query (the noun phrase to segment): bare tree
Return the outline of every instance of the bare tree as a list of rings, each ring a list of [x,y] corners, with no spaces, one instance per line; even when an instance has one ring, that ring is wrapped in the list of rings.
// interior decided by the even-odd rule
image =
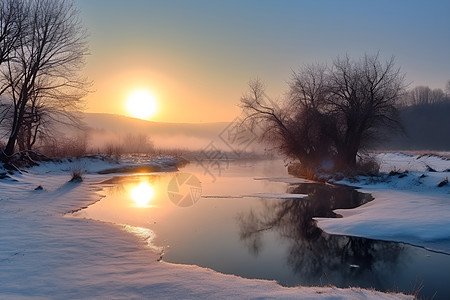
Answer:
[[[410,105],[424,105],[435,104],[445,102],[446,95],[442,89],[432,89],[427,86],[418,86],[410,90],[407,94],[407,103]]]
[[[11,56],[15,48],[17,47],[19,39],[23,29],[25,17],[24,10],[25,12],[24,3],[22,0],[5,0],[0,3],[0,65],[1,65],[11,59]]]
[[[381,127],[400,128],[396,106],[405,89],[404,80],[405,76],[401,74],[400,69],[395,67],[394,57],[382,64],[378,55],[372,56],[365,55],[360,61],[353,61],[348,57],[336,59],[330,72],[330,103],[332,114],[336,122],[337,133],[335,137],[335,145],[337,149],[338,157],[337,163],[343,166],[355,167],[358,151],[376,137],[376,130]]]
[[[446,96],[443,90],[439,88],[438,88],[431,90],[430,99],[430,103],[433,104],[443,103],[443,102],[447,101]]]
[[[297,137],[300,139],[299,143],[303,146],[306,160],[309,161],[305,164],[312,167],[325,167],[324,163],[327,163],[331,157],[335,155],[335,150],[332,145],[336,129],[333,116],[329,114],[330,108],[329,103],[330,99],[329,86],[329,76],[327,73],[327,67],[323,65],[307,65],[302,70],[293,73],[290,86],[290,90],[288,94],[289,111],[291,112],[292,117],[290,121]]]
[[[39,88],[51,86],[48,82],[42,82],[42,79],[49,79],[44,77],[36,84],[36,88],[30,95],[29,102],[26,107],[22,125],[17,138],[17,143],[19,151],[30,150],[39,142],[49,140],[50,135],[56,136],[57,133],[56,126],[61,125],[78,129],[83,129],[82,119],[79,113],[83,108],[83,102],[81,100],[85,92],[83,89],[70,95],[60,94],[49,94],[45,88]]]
[[[410,104],[413,105],[429,104],[429,100],[431,92],[430,88],[426,86],[417,86],[408,92],[409,99],[408,99]]]
[[[15,48],[13,57],[6,62],[7,66],[4,72],[5,78],[9,86],[8,95],[12,101],[12,109],[10,136],[4,152],[8,156],[13,154],[15,145],[20,133],[25,132],[29,129],[21,127],[28,122],[39,124],[36,120],[36,114],[42,112],[44,107],[48,112],[53,110],[68,111],[75,109],[86,92],[86,80],[77,76],[78,72],[84,64],[84,58],[87,52],[86,32],[80,21],[78,12],[70,1],[62,0],[29,0],[24,2],[27,10],[24,29]],[[39,106],[35,101],[39,100]]]
[[[295,132],[293,132],[289,125],[291,118],[287,109],[281,109],[273,102],[269,101],[265,94],[265,88],[263,83],[260,80],[250,81],[249,85],[250,91],[241,97],[241,107],[246,115],[246,116],[243,122],[248,122],[251,127],[254,128],[258,125],[264,129],[260,139],[269,141],[277,146],[279,151],[286,155],[295,158],[303,157],[303,150],[296,137]]]
[[[427,86],[417,86],[410,90],[406,93],[402,103],[404,106],[423,105],[430,105],[444,103],[449,101],[450,96],[446,94],[443,90],[439,88],[433,89]]]
[[[18,44],[19,38],[22,32],[24,23],[24,8],[23,1],[19,0],[7,0],[0,2],[0,67],[11,59],[15,48]],[[1,98],[0,99],[0,124],[5,120],[9,111],[12,106]],[[1,80],[0,83],[0,98],[9,86],[8,82]]]
[[[324,158],[332,155],[330,151],[331,140],[328,133],[329,121],[324,118],[323,111],[326,107],[324,90],[325,86],[325,69],[320,66],[309,66],[305,70],[293,74],[293,81],[289,95],[285,100],[276,103],[266,96],[263,84],[258,80],[250,82],[250,91],[241,98],[241,107],[246,115],[244,122],[248,122],[252,126],[258,125],[263,128],[261,139],[274,145],[286,157],[301,161],[306,168],[315,168],[319,166]]]
[[[241,106],[247,116],[245,121],[258,124],[264,128],[263,138],[275,144],[282,154],[288,157],[297,159],[309,169],[319,168],[334,162],[334,166],[338,168],[355,167],[358,151],[377,136],[377,128],[383,127],[400,128],[397,116],[396,103],[400,98],[404,90],[404,77],[394,65],[393,58],[384,63],[380,62],[378,55],[372,56],[365,55],[360,61],[354,61],[347,57],[336,59],[331,68],[318,65],[308,66],[293,74],[287,99],[276,103],[266,100],[263,84],[258,81],[250,83],[250,92],[241,97]]]
[[[154,149],[154,145],[147,135],[143,134],[138,134],[128,133],[123,136],[123,140],[122,144],[121,149],[127,153],[133,154],[144,153],[148,153],[153,151]]]

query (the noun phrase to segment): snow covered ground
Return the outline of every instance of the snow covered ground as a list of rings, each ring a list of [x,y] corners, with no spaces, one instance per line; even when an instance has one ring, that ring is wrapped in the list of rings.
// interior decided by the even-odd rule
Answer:
[[[331,287],[307,287],[287,288],[270,281],[246,279],[231,275],[225,275],[206,269],[194,266],[176,265],[158,261],[160,256],[157,249],[150,246],[153,234],[150,230],[64,216],[68,212],[79,209],[99,200],[97,183],[112,176],[107,174],[97,174],[102,170],[119,168],[114,162],[95,159],[82,159],[54,163],[50,162],[30,169],[25,173],[12,175],[8,178],[0,180],[0,299],[212,299],[363,299],[409,299],[413,297],[396,294],[388,294],[356,288],[342,289]],[[68,182],[73,169],[84,169],[84,181],[79,183]],[[164,170],[173,170],[173,160],[162,159],[152,163]],[[435,192],[433,200],[443,204],[448,196],[448,192]],[[334,228],[327,220],[320,220],[321,227]],[[359,213],[354,211],[338,221],[349,219]],[[390,188],[385,184],[380,187],[380,196]],[[433,214],[428,220],[441,224],[442,220],[436,221]],[[378,199],[370,204],[376,209]],[[402,193],[412,195],[408,190]],[[41,190],[34,190],[41,185]],[[371,215],[367,206],[367,214]]]
[[[341,214],[344,218],[333,219],[317,218],[319,227],[329,233],[336,234],[357,236],[376,239],[403,242],[450,254],[450,183],[444,184],[450,176],[450,160],[446,156],[426,155],[409,155],[401,153],[382,153],[375,156],[380,165],[381,171],[387,174],[378,178],[361,177],[356,180],[344,180],[339,183],[360,187],[361,191],[372,194],[375,200],[357,208],[346,210],[335,210],[336,214]]]

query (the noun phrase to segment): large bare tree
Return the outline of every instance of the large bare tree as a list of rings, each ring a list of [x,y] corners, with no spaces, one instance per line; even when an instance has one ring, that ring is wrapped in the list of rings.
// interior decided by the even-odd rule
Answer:
[[[308,168],[314,168],[324,159],[331,156],[330,149],[331,140],[327,129],[331,123],[325,119],[323,113],[326,108],[325,96],[325,68],[318,66],[309,66],[300,72],[293,74],[293,82],[287,98],[280,101],[274,101],[265,94],[264,86],[260,80],[249,82],[250,90],[241,99],[241,107],[245,114],[244,122],[248,122],[253,127],[261,128],[261,139],[275,145],[280,153],[289,158],[300,161]]]
[[[370,56],[366,55],[356,62],[348,57],[336,59],[331,67],[317,65],[307,66],[293,74],[287,99],[274,103],[265,97],[263,85],[258,81],[250,83],[250,92],[241,97],[241,105],[246,115],[245,121],[259,124],[264,130],[262,137],[274,144],[285,156],[298,159],[307,168],[327,168],[333,165],[338,168],[355,167],[358,151],[376,137],[378,127],[400,128],[397,116],[396,104],[404,92],[404,77],[391,59],[385,62],[381,62],[378,55]]]
[[[338,155],[338,163],[345,167],[354,167],[356,163],[356,158],[359,150],[372,141],[377,138],[377,130],[381,127],[388,127],[394,129],[401,128],[396,107],[405,89],[405,77],[395,65],[393,58],[381,63],[378,54],[373,56],[366,55],[358,61],[351,60],[348,56],[336,59],[330,72],[330,102],[331,114],[336,121],[337,134],[335,136],[335,144]]]
[[[86,81],[77,74],[84,64],[84,59],[87,54],[87,47],[86,32],[80,21],[78,12],[71,1],[61,0],[24,0],[23,23],[22,30],[10,59],[5,62],[6,67],[2,67],[4,79],[8,86],[8,96],[12,102],[12,111],[10,115],[10,135],[4,153],[8,156],[12,155],[18,138],[20,134],[30,133],[30,127],[40,125],[43,117],[54,111],[63,111],[67,112],[76,110],[86,92]],[[28,134],[27,141],[37,135]]]

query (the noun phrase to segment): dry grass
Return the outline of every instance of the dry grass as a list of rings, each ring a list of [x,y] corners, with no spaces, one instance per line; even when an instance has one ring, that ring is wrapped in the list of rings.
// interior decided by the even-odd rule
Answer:
[[[99,149],[98,153],[101,153],[106,155],[107,156],[115,158],[120,158],[121,155],[124,154],[124,150],[123,149],[120,145],[109,142],[111,143],[108,143],[104,146],[103,151],[100,151]]]
[[[76,157],[81,157],[87,155],[87,141],[86,137],[82,136],[78,136],[73,138],[61,137],[57,139],[50,139],[42,142],[42,144],[36,149],[41,153],[49,157],[55,158]]]

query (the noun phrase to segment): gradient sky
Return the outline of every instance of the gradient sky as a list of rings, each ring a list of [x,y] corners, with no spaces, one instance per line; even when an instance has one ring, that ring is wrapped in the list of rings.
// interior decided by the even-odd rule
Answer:
[[[275,98],[285,92],[293,70],[298,70],[302,65],[310,63],[328,63],[338,56],[347,54],[355,58],[378,52],[384,57],[395,56],[397,65],[401,68],[411,86],[427,85],[433,88],[444,88],[446,81],[450,79],[450,0],[421,1],[411,0],[380,0],[376,1],[354,0],[312,0],[308,1],[292,0],[193,0],[187,1],[163,0],[159,1],[139,0],[74,0],[81,12],[81,16],[90,34],[90,55],[87,60],[86,75],[94,82],[93,91],[87,98],[87,111],[126,114],[125,101],[128,94],[137,88],[147,88],[153,92],[158,101],[159,111],[152,120],[170,122],[197,122],[232,121],[239,113],[238,103],[241,96],[247,89],[249,80],[260,77],[266,85],[268,94]]]

